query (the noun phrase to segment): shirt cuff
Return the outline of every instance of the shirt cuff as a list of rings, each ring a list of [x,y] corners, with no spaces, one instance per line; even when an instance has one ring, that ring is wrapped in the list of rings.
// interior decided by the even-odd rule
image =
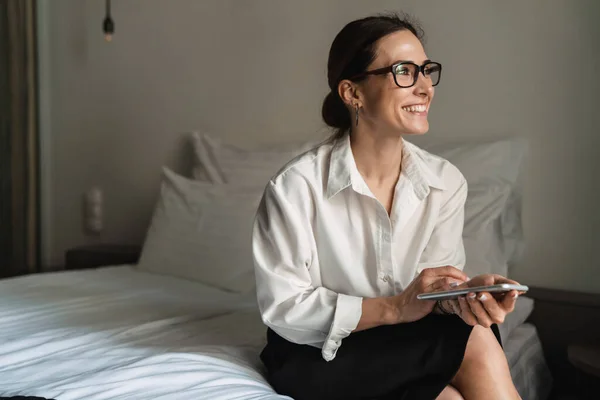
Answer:
[[[341,345],[342,339],[348,336],[357,326],[362,314],[362,297],[351,296],[342,294],[338,294],[334,318],[328,335],[326,338],[322,348],[322,356],[326,361],[330,361],[334,359],[338,349]]]

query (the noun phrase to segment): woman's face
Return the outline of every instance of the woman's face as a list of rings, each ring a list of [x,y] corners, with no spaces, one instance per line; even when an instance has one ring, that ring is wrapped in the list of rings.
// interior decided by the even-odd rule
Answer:
[[[375,130],[385,135],[412,134],[424,134],[429,130],[428,117],[429,107],[434,95],[434,90],[430,79],[426,79],[420,72],[417,81],[412,87],[406,88],[397,87],[391,72],[383,75],[371,75],[357,84],[357,92],[363,108],[359,114],[359,123],[365,123]],[[367,70],[372,70],[389,66],[400,61],[410,61],[421,66],[427,59],[423,46],[416,36],[409,31],[405,30],[388,35],[379,40],[377,44],[376,57]]]

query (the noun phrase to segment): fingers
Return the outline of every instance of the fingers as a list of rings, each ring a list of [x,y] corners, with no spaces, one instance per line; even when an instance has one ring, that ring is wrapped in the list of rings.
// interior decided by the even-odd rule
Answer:
[[[467,281],[468,279],[467,275],[462,271],[454,267],[450,266],[442,266],[444,267],[426,268],[420,273],[424,276],[431,277],[437,277],[444,276],[454,278],[461,281]]]
[[[486,328],[488,328],[493,324],[492,320],[484,307],[480,301],[479,301],[474,293],[469,293],[467,296],[467,301],[472,313],[474,314],[477,320],[478,324]]]
[[[486,275],[479,275],[474,277],[463,285],[465,287],[488,286],[493,285],[496,283],[495,278],[493,275],[489,274],[484,274]]]
[[[458,302],[460,309],[458,313],[457,313],[465,323],[469,325],[474,326],[478,324],[477,317],[473,313],[465,297],[459,297]]]
[[[469,286],[482,286],[507,283],[510,284],[519,284],[518,282],[507,278],[501,275],[495,274],[481,274],[483,275],[478,275],[472,278],[469,282]]]
[[[483,307],[487,313],[492,323],[499,324],[503,323],[505,318],[506,312],[499,304],[495,298],[489,293],[485,292],[479,294],[476,298],[479,303],[483,305]]]
[[[516,281],[497,274],[493,274],[492,276],[494,277],[495,283],[500,283],[517,284],[518,286],[519,282]]]
[[[449,305],[453,313],[460,316],[461,312],[461,308],[458,300],[448,300],[447,302]]]
[[[461,297],[458,299],[459,309],[457,313],[466,323],[472,326],[479,325],[488,328],[493,324],[499,324],[504,322],[505,317],[508,312],[512,311],[512,308],[506,309],[502,302],[499,302],[489,293],[484,292],[477,295],[471,293],[466,297]],[[512,299],[512,305],[508,304],[506,307],[514,307],[514,301],[517,299],[510,294],[507,298]]]
[[[518,293],[516,290],[512,290],[506,294],[502,299],[500,302],[500,306],[504,311],[505,313],[509,313],[513,311],[517,300],[518,298]]]
[[[429,292],[442,291],[449,290],[455,288],[461,281],[454,278],[448,277],[441,278],[436,278],[429,286],[424,289]]]

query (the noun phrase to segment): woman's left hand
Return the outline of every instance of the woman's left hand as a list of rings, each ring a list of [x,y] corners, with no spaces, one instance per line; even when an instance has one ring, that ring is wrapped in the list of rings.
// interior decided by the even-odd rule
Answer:
[[[506,315],[513,311],[519,294],[517,291],[514,290],[494,296],[487,292],[476,293],[470,293],[465,297],[461,297],[457,300],[448,301],[454,312],[466,323],[472,326],[479,325],[488,328],[493,324],[500,324],[504,322]],[[458,288],[481,286],[485,286],[504,283],[518,284],[518,282],[508,279],[499,275],[489,274],[477,276],[465,283],[457,287]]]

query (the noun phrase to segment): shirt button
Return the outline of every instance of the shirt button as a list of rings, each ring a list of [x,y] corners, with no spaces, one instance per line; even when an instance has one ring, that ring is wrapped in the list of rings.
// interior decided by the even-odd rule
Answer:
[[[390,275],[386,275],[382,277],[382,280],[387,283],[391,282],[392,280],[391,276]]]

